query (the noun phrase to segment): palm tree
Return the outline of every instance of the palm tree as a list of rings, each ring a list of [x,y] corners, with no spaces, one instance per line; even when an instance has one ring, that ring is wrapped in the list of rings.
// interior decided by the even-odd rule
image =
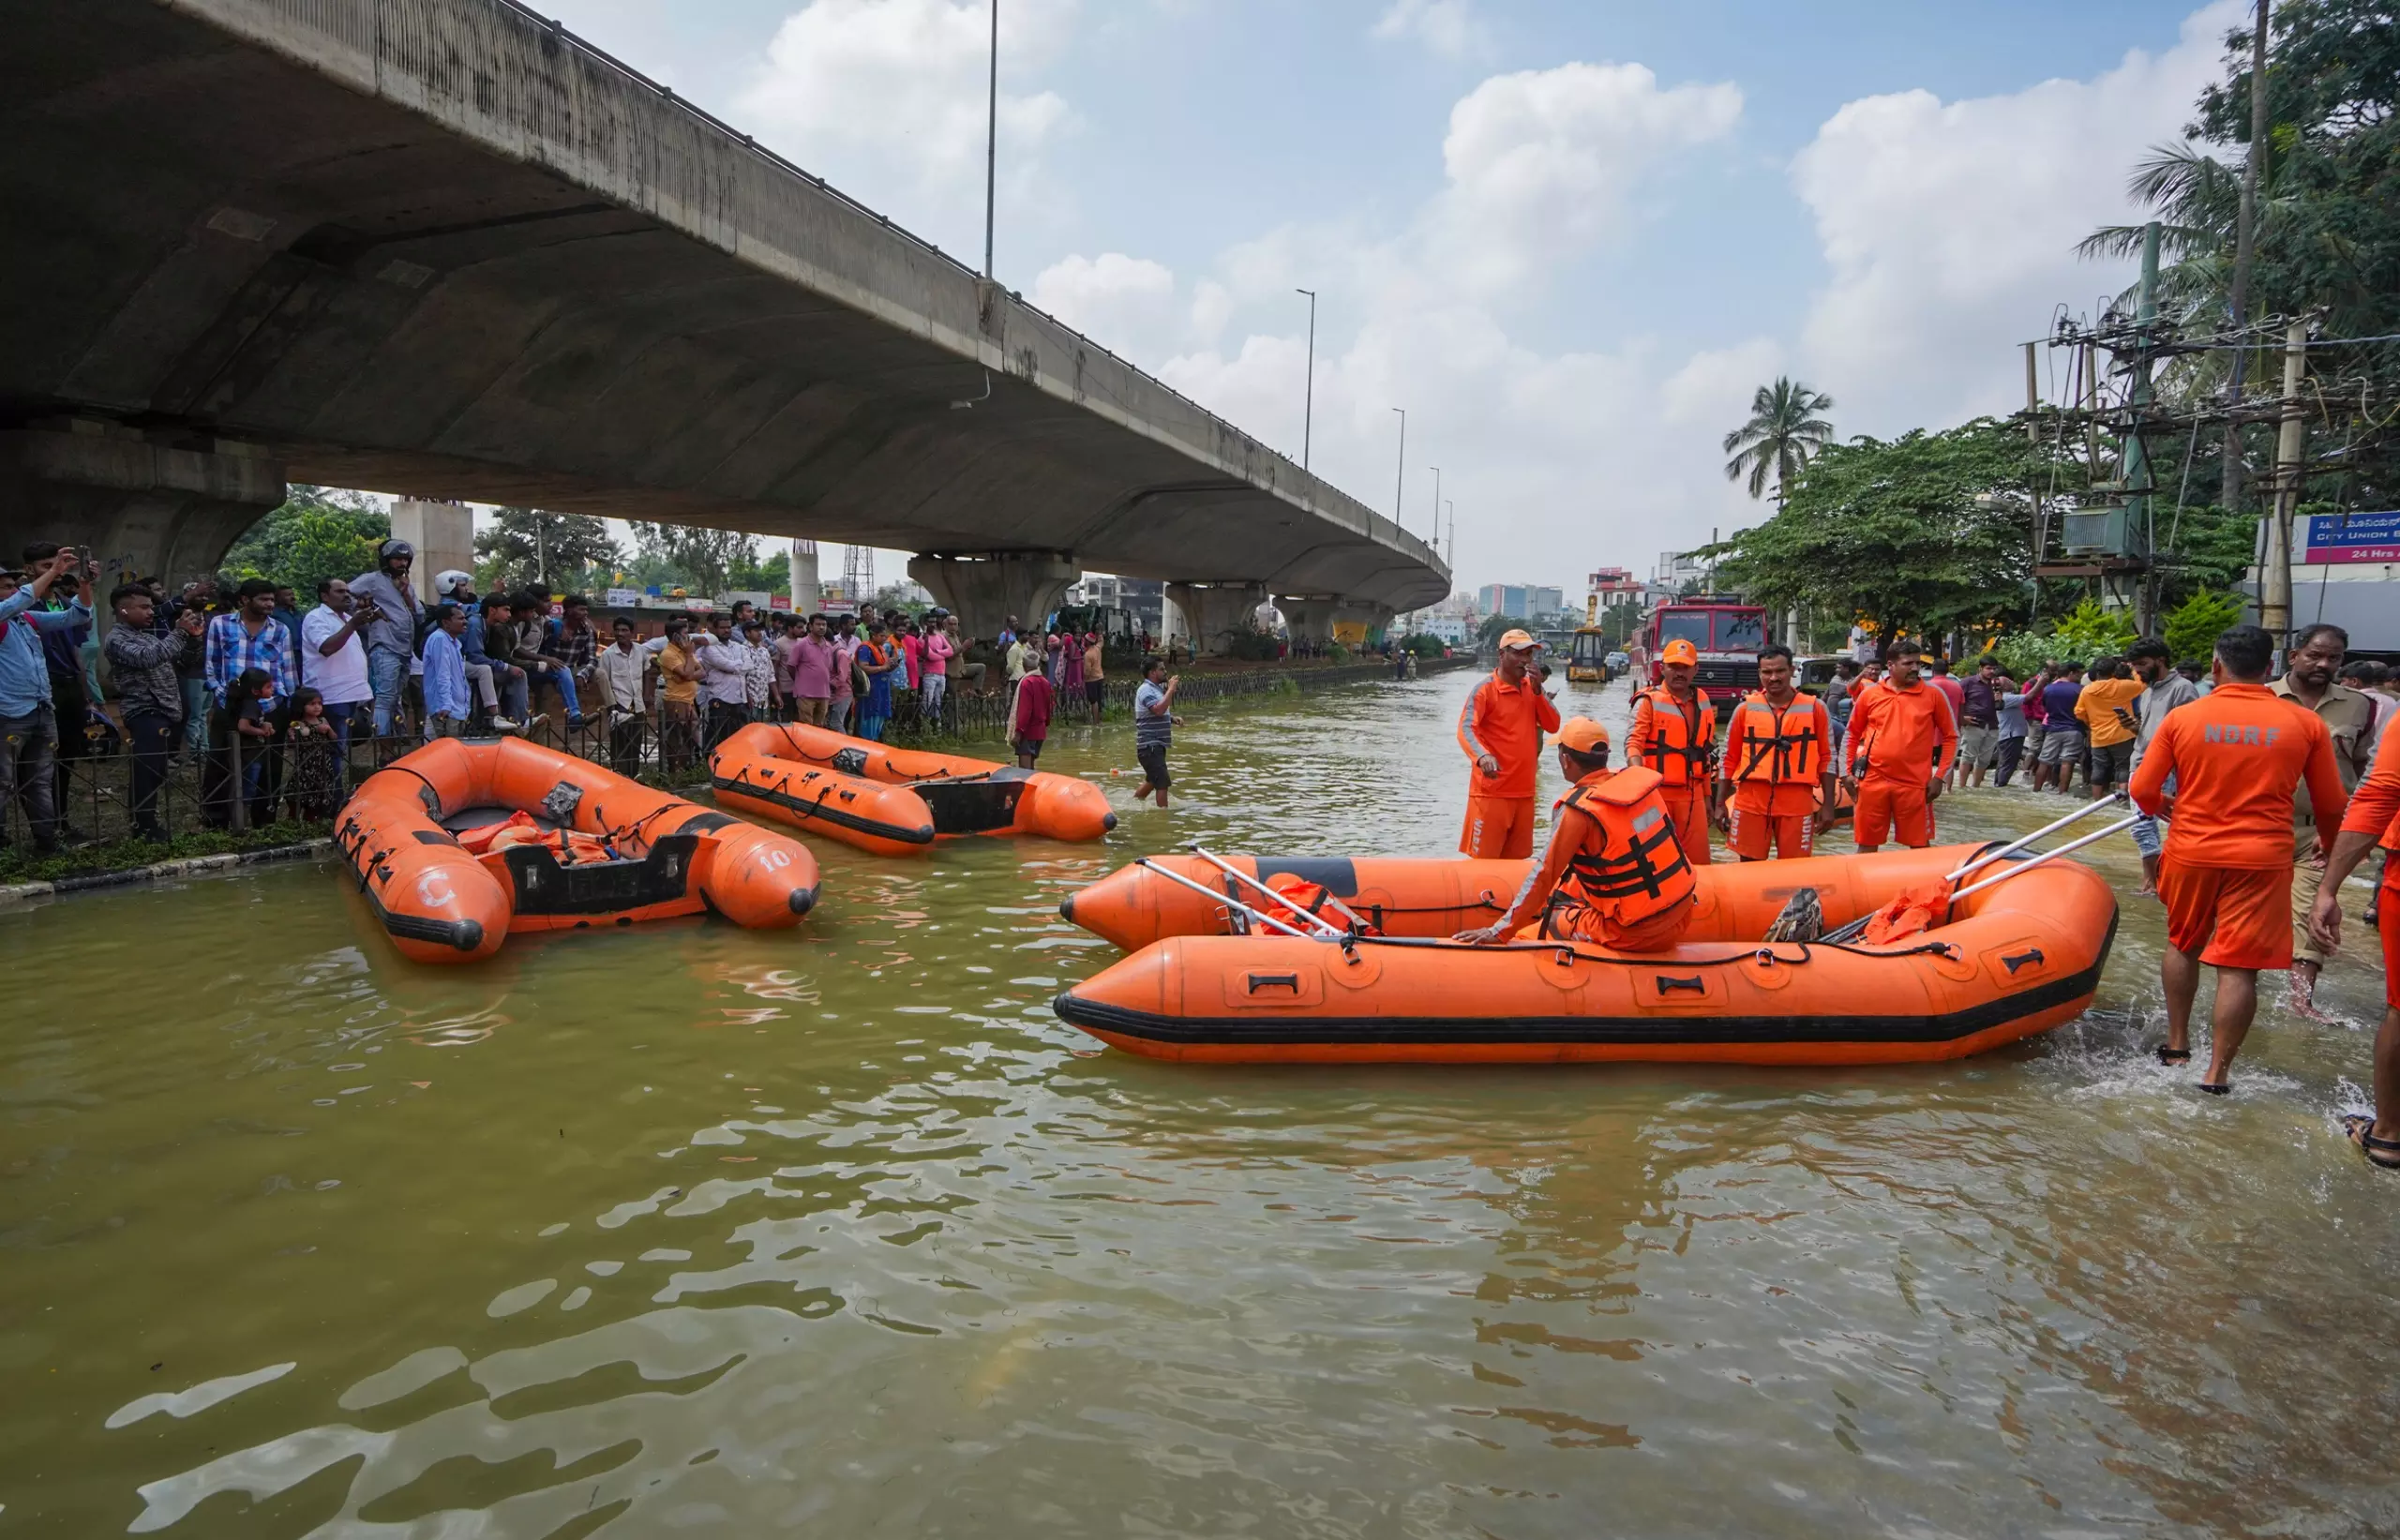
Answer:
[[[1724,467],[1729,480],[1739,481],[1747,474],[1748,494],[1755,499],[1764,496],[1770,475],[1774,478],[1776,501],[1780,505],[1786,486],[1832,438],[1833,425],[1819,414],[1834,408],[1832,397],[1786,377],[1779,377],[1771,384],[1757,388],[1748,421],[1725,436],[1722,447],[1732,456]]]

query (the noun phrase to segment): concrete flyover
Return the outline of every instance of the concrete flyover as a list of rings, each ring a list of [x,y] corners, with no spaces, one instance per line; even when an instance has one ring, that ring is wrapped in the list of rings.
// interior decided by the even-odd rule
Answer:
[[[1083,566],[1173,582],[1211,622],[1269,594],[1373,617],[1438,601],[1449,576],[1427,545],[1049,317],[510,0],[0,0],[0,248],[10,281],[0,317],[0,554],[38,537],[93,543],[112,566],[179,576],[209,566],[290,479],[867,544],[922,553],[910,569],[987,635],[1003,611],[1042,612]]]

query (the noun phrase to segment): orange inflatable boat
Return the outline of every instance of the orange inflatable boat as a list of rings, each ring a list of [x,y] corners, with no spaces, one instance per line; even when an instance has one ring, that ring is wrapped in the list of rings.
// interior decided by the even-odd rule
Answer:
[[[491,955],[509,933],[588,928],[714,911],[749,929],[794,926],[815,902],[819,879],[815,860],[803,844],[629,780],[593,763],[513,738],[491,740],[441,740],[428,743],[368,779],[341,810],[335,839],[398,949],[419,962],[464,962]]]
[[[1666,953],[1619,954],[1584,942],[1529,941],[1476,949],[1436,938],[1488,923],[1522,880],[1523,861],[1227,859],[1250,876],[1296,875],[1325,890],[1380,934],[1323,940],[1231,932],[1251,924],[1232,907],[1135,867],[1117,873],[1061,905],[1070,920],[1140,950],[1056,997],[1060,1018],[1118,1048],[1161,1059],[1250,1063],[1705,1061],[1790,1065],[1847,1065],[1949,1059],[1988,1050],[2072,1020],[2091,1004],[2118,920],[2113,891],[2090,869],[2057,860],[1936,908],[1931,927],[1882,944],[1761,940],[1798,890],[1815,889],[1828,931],[1913,893],[1954,891],[1942,879],[1987,846],[1955,847],[1701,868],[1693,923],[1683,943]],[[1162,858],[1156,863],[1234,897],[1246,890],[1198,858]]]
[[[902,844],[921,843],[825,818],[816,805],[817,788],[791,785],[783,794],[789,801],[759,793],[793,768],[813,768],[913,792],[930,815],[933,838],[975,834],[1029,834],[1072,841],[1098,840],[1117,823],[1101,788],[1077,777],[1037,771],[935,752],[904,750],[803,724],[763,724],[730,736],[712,761],[712,785],[721,799],[729,792],[761,814],[844,839],[847,831]]]
[[[937,819],[926,799],[911,786],[870,780],[804,759],[789,736],[794,725],[758,722],[730,733],[711,756],[712,785],[717,804],[819,833],[878,855],[905,856],[930,852],[938,835]]]

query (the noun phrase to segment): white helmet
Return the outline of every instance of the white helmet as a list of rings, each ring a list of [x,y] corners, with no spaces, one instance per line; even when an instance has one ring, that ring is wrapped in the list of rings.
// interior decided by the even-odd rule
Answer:
[[[435,592],[438,599],[448,600],[459,594],[472,591],[472,575],[462,570],[451,569],[442,572],[436,576]]]

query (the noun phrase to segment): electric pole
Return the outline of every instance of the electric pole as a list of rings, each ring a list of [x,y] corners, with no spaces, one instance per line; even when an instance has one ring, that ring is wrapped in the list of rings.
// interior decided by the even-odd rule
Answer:
[[[1404,485],[1405,439],[1406,410],[1396,407],[1391,408],[1400,417],[1400,440],[1396,478],[1394,520],[1396,528],[1402,527],[1402,495]]]
[[[2301,487],[2304,426],[2300,394],[2305,372],[2306,321],[2295,320],[2288,329],[2284,360],[2282,413],[2272,489],[2272,502],[2260,576],[2260,623],[2281,650],[2286,644],[2291,624],[2292,518]]]
[[[1304,421],[1303,471],[1308,470],[1312,426],[1313,338],[1317,297],[1314,291],[1296,288],[1296,292],[1305,295],[1310,301],[1307,351],[1306,381],[1304,391]]]
[[[990,0],[989,86],[987,103],[987,177],[986,247],[983,276],[987,282],[994,280],[997,141],[997,96],[998,0]]]
[[[2264,82],[2270,22],[2270,0],[2258,0],[2252,52],[2251,89],[2251,128],[2239,204],[2235,262],[2230,290],[2230,326],[2237,344],[2231,359],[2228,395],[2228,416],[2225,426],[2221,459],[2223,506],[2233,512],[2240,507],[2244,470],[2239,409],[2243,391],[2247,352],[2242,335],[2247,323],[2247,293],[2255,258],[2258,185],[2260,178],[2268,128],[2268,106]]]

